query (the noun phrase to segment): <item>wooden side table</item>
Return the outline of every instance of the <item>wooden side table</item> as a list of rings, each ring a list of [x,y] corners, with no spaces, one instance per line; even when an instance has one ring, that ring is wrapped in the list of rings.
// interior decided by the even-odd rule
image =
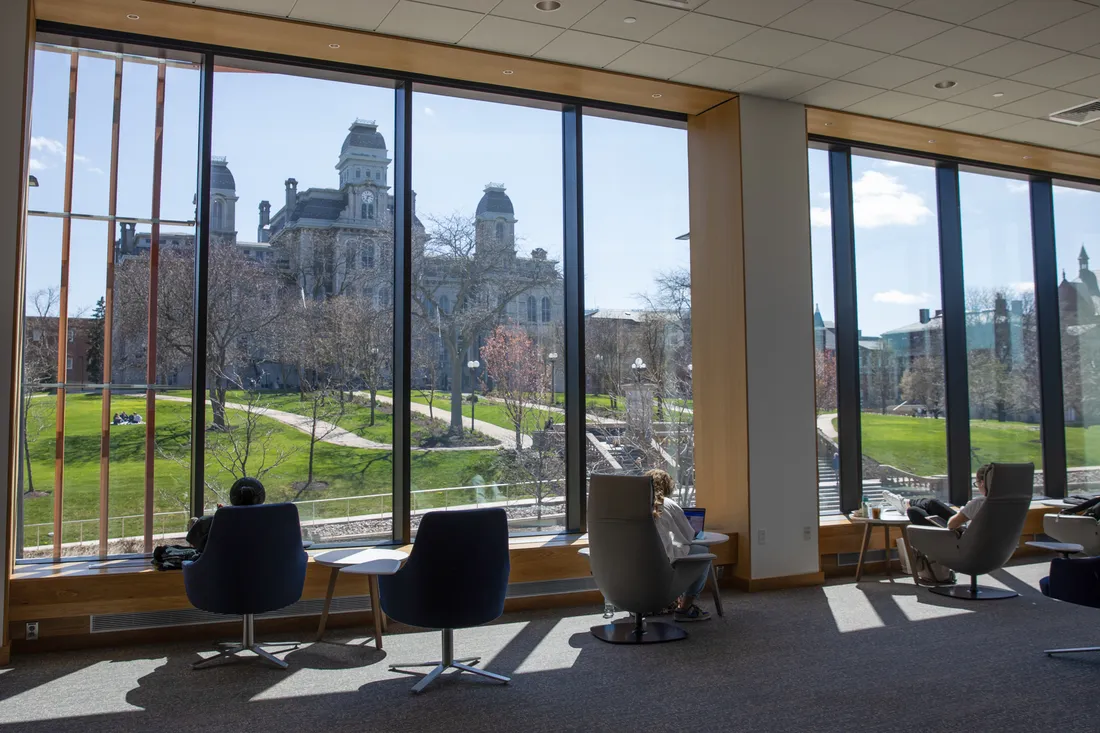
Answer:
[[[382,636],[386,626],[386,620],[380,606],[380,596],[377,575],[396,573],[408,556],[405,552],[383,549],[344,549],[330,551],[315,557],[314,562],[331,569],[330,578],[315,640],[320,641],[323,637],[338,577],[341,571],[352,574],[366,575],[371,606],[375,636],[376,649],[382,649]]]
[[[878,519],[873,518],[849,516],[849,520],[854,524],[864,524],[864,533],[855,576],[856,582],[860,581],[862,576],[865,556],[874,526],[882,526],[884,532],[886,572],[887,577],[892,577],[890,553],[890,527],[899,527],[905,540],[906,550],[910,555],[910,567],[913,567],[909,541],[907,536],[906,529],[910,523],[908,517],[895,511],[883,511]]]

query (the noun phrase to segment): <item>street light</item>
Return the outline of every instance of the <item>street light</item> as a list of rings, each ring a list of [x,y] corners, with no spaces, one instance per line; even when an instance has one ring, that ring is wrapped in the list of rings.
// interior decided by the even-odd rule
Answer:
[[[631,366],[633,376],[634,375],[636,382],[640,383],[642,378],[642,374],[647,367],[647,366],[640,357],[635,359]]]
[[[559,355],[555,352],[550,352],[548,356],[550,364],[551,379],[550,377],[552,394],[551,399],[551,407],[556,403],[556,391],[554,381],[555,371],[554,369],[556,360]]]
[[[474,371],[480,367],[480,362],[477,360],[471,360],[467,362],[467,366],[470,371],[471,377],[471,394],[470,398],[471,404],[471,432],[474,432],[475,426],[475,412],[477,399],[476,390],[476,381]]]

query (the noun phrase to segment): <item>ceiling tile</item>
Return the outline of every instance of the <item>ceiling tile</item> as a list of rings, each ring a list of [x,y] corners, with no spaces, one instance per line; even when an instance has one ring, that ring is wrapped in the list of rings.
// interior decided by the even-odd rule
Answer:
[[[737,91],[744,93],[780,99],[788,99],[829,81],[825,78],[781,69],[772,69],[740,86]]]
[[[878,52],[834,42],[829,42],[783,64],[783,68],[801,72],[837,78],[884,57]]]
[[[955,27],[939,35],[903,50],[900,55],[931,62],[952,65],[1009,43],[1010,39],[976,30],[962,27]]]
[[[862,0],[865,2],[891,8],[900,8],[911,0]]]
[[[536,9],[534,0],[502,0],[492,9],[491,14],[520,20],[566,28],[571,26],[594,9],[603,0],[566,0],[559,9],[551,12],[543,12]]]
[[[949,24],[920,16],[899,12],[891,12],[863,26],[843,35],[838,39],[842,42],[888,53],[894,53],[925,40],[952,28]]]
[[[1022,141],[1053,147],[1074,147],[1100,140],[1100,132],[1086,127],[1080,127],[1044,120],[1028,120],[1017,125],[997,131],[997,136],[1006,139]]]
[[[696,12],[759,25],[767,25],[799,7],[805,4],[809,0],[710,0],[697,7]]]
[[[673,78],[676,82],[730,90],[734,90],[749,80],[769,71],[769,67],[754,64],[714,57],[708,57]]]
[[[1095,44],[1100,35],[1100,10],[1093,10],[1088,13],[1035,33],[1027,37],[1028,41],[1071,51],[1080,51]]]
[[[647,43],[706,54],[713,54],[757,30],[757,26],[719,18],[691,13],[672,24],[649,39]]]
[[[1081,53],[1095,57],[1100,57],[1100,44],[1098,44],[1085,49]]]
[[[833,80],[795,97],[793,101],[816,106],[834,109],[843,109],[878,94],[881,91],[875,88],[843,81]]]
[[[560,28],[495,16],[486,16],[460,41],[459,45],[511,54],[529,56],[533,55],[548,43],[564,31]]]
[[[1062,89],[1069,92],[1086,95],[1095,98],[1100,97],[1100,74],[1065,85]]]
[[[488,13],[496,5],[498,0],[425,0],[426,3],[441,6],[481,13]]]
[[[976,73],[949,67],[918,80],[909,83],[898,88],[899,91],[940,99],[948,99],[990,83],[996,81],[996,77]],[[955,86],[945,89],[936,88],[935,84],[942,81],[955,81]]]
[[[917,14],[956,24],[964,23],[1009,3],[1012,0],[914,0],[903,7],[908,12]]]
[[[455,43],[468,33],[482,18],[481,14],[404,0],[400,1],[377,29],[382,33],[445,42]]]
[[[1078,54],[1071,54],[1015,75],[1011,78],[1016,80],[1047,87],[1059,87],[1100,73],[1100,59]]]
[[[1028,120],[1028,118],[996,111],[989,110],[945,125],[949,129],[975,134],[986,135]]]
[[[308,2],[297,2],[289,17],[301,20],[367,30],[375,30],[397,2],[397,0],[373,0],[369,3],[358,0],[312,0]]]
[[[1091,9],[1088,5],[1074,0],[1016,0],[1011,3],[967,22],[968,26],[1016,38],[1021,38],[1085,13]]]
[[[571,30],[567,30],[536,53],[535,57],[583,66],[602,68],[638,44],[626,40],[601,36]]]
[[[941,70],[943,67],[922,61],[896,56],[889,56],[843,76],[846,81],[878,87],[884,89],[893,89],[907,83],[927,76]]]
[[[1004,77],[1013,75],[1047,62],[1064,55],[1062,51],[1022,41],[1015,41],[957,64],[958,67],[972,71]]]
[[[952,101],[990,109],[994,109],[1029,97],[1044,91],[1045,88],[1016,81],[1002,79],[952,97]],[[999,97],[993,96],[1000,93]]]
[[[918,109],[936,101],[927,98],[891,91],[886,91],[878,95],[862,101],[847,108],[849,112],[879,117],[890,118]]]
[[[721,57],[771,66],[777,66],[822,45],[824,41],[812,37],[765,28],[751,34],[717,53]]]
[[[605,67],[609,70],[662,79],[667,79],[682,72],[706,58],[706,56],[676,49],[640,44],[621,56]]]
[[[606,0],[572,27],[578,30],[637,41],[644,41],[685,15],[684,11],[633,0]],[[624,18],[636,18],[634,23],[625,23]]]
[[[977,108],[953,103],[940,101],[931,104],[916,110],[899,115],[896,119],[917,124],[940,126],[971,116],[981,111]]]
[[[199,0],[196,4],[211,7],[260,14],[287,17],[291,12],[296,0]]]
[[[1046,118],[1049,114],[1069,108],[1092,100],[1089,97],[1059,90],[1048,90],[1019,101],[999,107],[1000,111],[1036,118]]]
[[[867,23],[887,13],[885,8],[851,0],[814,0],[794,10],[771,24],[773,28],[829,39],[834,39]]]

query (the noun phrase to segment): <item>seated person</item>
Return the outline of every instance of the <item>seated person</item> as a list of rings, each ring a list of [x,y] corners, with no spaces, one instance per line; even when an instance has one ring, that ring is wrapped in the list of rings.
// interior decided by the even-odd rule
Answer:
[[[115,413],[112,420],[112,424],[115,425],[120,425],[122,422],[119,413]]]
[[[696,533],[688,521],[681,507],[671,498],[675,487],[671,476],[663,470],[654,469],[646,472],[653,484],[655,500],[653,514],[657,528],[669,560],[673,561],[691,554],[705,554],[709,552],[708,548],[692,544]],[[673,616],[677,622],[701,621],[710,619],[710,614],[694,602],[705,586],[710,567],[710,561],[699,563],[699,576],[677,602]]]
[[[910,500],[888,491],[883,490],[883,499],[900,513],[906,514],[914,525],[938,526],[961,531],[967,523],[975,518],[985,502],[987,493],[986,478],[993,464],[983,464],[976,472],[974,486],[979,490],[979,495],[974,497],[958,511],[935,498],[926,498]],[[942,521],[936,521],[935,517]]]
[[[142,424],[142,418],[140,414],[135,413],[131,417],[131,422],[134,424]]]
[[[229,493],[230,505],[235,506],[246,506],[263,504],[266,498],[265,490],[260,480],[250,477],[243,477],[234,482]],[[193,519],[185,540],[198,551],[203,552],[215,514],[209,514]]]

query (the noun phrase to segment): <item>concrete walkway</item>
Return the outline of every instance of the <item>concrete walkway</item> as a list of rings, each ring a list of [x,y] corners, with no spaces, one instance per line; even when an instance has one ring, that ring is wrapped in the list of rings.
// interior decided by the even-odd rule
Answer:
[[[827,438],[835,440],[839,437],[832,421],[837,417],[837,413],[825,413],[817,416],[817,426]]]
[[[515,435],[514,430],[502,427],[483,421],[475,420],[475,431],[499,441],[504,448],[515,448]],[[432,412],[428,405],[411,400],[410,405],[411,411],[430,417]],[[434,408],[435,414],[447,416],[445,421],[449,421],[449,395],[447,395],[447,408]],[[392,405],[393,401],[390,397],[381,394],[377,396],[378,401]],[[523,448],[529,448],[532,444],[531,435],[523,435]]]

